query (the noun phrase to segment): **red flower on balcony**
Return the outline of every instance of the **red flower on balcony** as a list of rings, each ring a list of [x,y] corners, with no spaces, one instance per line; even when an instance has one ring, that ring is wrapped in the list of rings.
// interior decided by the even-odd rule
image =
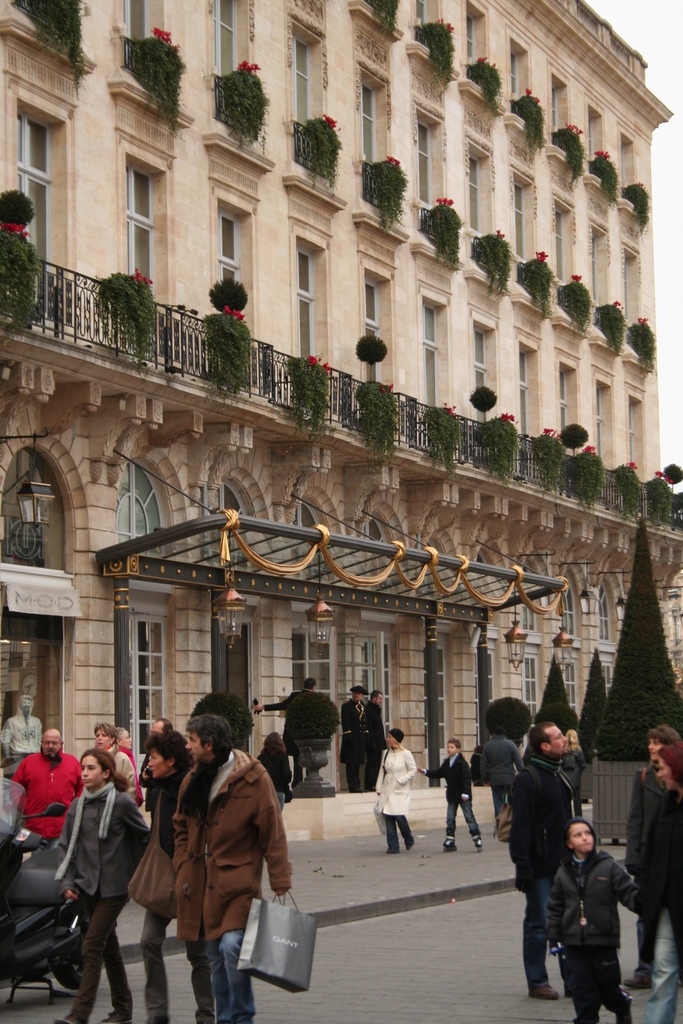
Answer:
[[[444,19],[440,19],[439,18],[438,23],[445,26],[449,33],[453,33],[454,32],[454,28],[452,24],[444,22]]]
[[[613,307],[620,309],[622,305],[618,300],[615,300],[612,305],[613,305]]]
[[[508,422],[515,423],[515,415],[507,413],[503,413],[500,417],[502,422]]]
[[[597,157],[601,157],[608,161],[611,159],[609,153],[605,151],[595,151],[594,156]]]
[[[536,258],[539,263],[545,263],[549,255],[543,251],[534,253]]]
[[[136,267],[134,275],[131,276],[137,284],[143,283],[145,284],[150,287],[153,283],[153,281],[141,274]]]
[[[496,231],[496,236],[499,238],[503,239],[505,238],[505,234],[503,234],[498,228]]]
[[[315,356],[311,355],[310,354],[307,358],[307,363],[308,361],[309,366],[314,367],[318,364],[318,360]]]
[[[444,403],[444,408],[447,412],[448,414],[454,418],[458,418],[456,416],[456,407],[451,407],[446,404],[448,403]]]
[[[551,428],[544,428],[543,433],[544,436],[553,437],[559,437],[558,433],[555,429]]]
[[[476,62],[477,64],[481,64],[488,63],[488,58],[486,57],[479,57],[481,58],[477,58]]]
[[[591,445],[587,445],[582,449],[582,453],[593,455],[596,455],[597,453],[596,447]]]
[[[648,324],[648,318],[638,318],[638,321],[637,321],[639,325],[644,325]]]
[[[154,27],[153,32],[153,36],[168,45],[172,45],[171,33]]]
[[[655,477],[663,480],[668,484],[673,486],[673,481],[667,477],[665,473],[661,471],[655,471]]]
[[[9,223],[0,223],[0,229],[8,233],[15,234],[23,240],[25,240],[29,237],[29,233],[26,229],[24,225]]]
[[[636,463],[634,462],[630,462],[626,464],[628,469],[629,468],[634,471],[638,468]]]
[[[394,385],[393,384],[386,385],[380,384],[379,387],[381,393],[384,394],[389,393],[393,393],[393,389]]]
[[[577,283],[582,281],[582,275],[572,275],[571,278],[572,281]]]
[[[449,206],[449,207],[453,206],[454,200],[444,197],[440,197],[435,200],[436,205],[443,206]]]
[[[393,157],[389,156],[385,159],[387,163],[395,166],[400,166],[400,161]]]
[[[240,311],[235,310],[231,310],[228,306],[224,306],[224,314],[232,317],[239,321],[243,321],[245,319],[244,314]]]
[[[259,65],[255,64],[251,64],[247,61],[242,61],[237,67],[237,71],[245,71],[249,73],[249,74],[253,74],[261,69]]]
[[[528,87],[525,91],[525,93],[526,97],[531,98],[538,104],[540,104],[540,101],[538,97],[533,96],[532,90]]]
[[[322,364],[322,367],[325,372],[328,376],[332,373],[332,368],[329,363],[326,362]]]
[[[565,127],[579,137],[584,132],[575,125],[571,124],[566,124]]]
[[[333,119],[327,115],[324,115],[323,119],[328,126],[333,129],[337,129],[337,122]]]

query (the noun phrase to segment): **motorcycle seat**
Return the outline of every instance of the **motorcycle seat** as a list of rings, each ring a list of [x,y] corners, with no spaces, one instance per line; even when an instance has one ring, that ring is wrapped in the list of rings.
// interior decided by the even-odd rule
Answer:
[[[7,890],[6,897],[10,906],[22,906],[22,907],[59,905],[64,901],[59,893],[60,883],[54,877],[57,867],[57,850],[38,850],[30,858],[25,859],[20,870]]]

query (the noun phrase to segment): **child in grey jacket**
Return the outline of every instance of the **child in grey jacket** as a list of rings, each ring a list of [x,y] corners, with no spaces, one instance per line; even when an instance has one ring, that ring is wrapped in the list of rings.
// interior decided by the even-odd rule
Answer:
[[[556,873],[548,904],[547,937],[553,954],[563,947],[571,978],[566,980],[571,989],[576,1014],[573,1024],[597,1024],[601,1004],[616,1015],[617,1024],[631,1024],[630,1002],[632,997],[621,987],[621,976],[617,950],[620,944],[619,902],[635,913],[640,911],[639,890],[627,873],[606,851],[595,851],[595,835],[591,824],[583,818],[575,817],[568,822],[564,836],[568,852]]]

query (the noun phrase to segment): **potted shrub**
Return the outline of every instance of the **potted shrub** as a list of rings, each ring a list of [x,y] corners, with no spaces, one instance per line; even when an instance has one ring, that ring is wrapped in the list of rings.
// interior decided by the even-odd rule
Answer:
[[[518,434],[513,414],[504,414],[485,422],[482,426],[482,444],[486,457],[488,470],[498,477],[503,483],[507,485],[515,470],[518,441]]]
[[[613,303],[597,307],[599,318],[599,326],[607,341],[610,348],[617,354],[621,352],[626,326],[626,322],[619,300]]]
[[[215,282],[209,292],[209,298],[212,304],[219,312],[223,312],[226,306],[233,310],[243,311],[248,301],[248,294],[244,286],[240,281],[226,278]]]
[[[575,424],[567,424],[560,433],[560,439],[565,448],[571,448],[575,454],[577,448],[585,446],[588,440],[588,432],[582,425],[573,423]]]
[[[540,311],[543,318],[547,319],[552,315],[553,303],[552,289],[555,279],[552,271],[547,262],[547,254],[542,251],[535,253],[535,259],[522,264],[522,274],[524,287],[528,292],[532,300],[533,305]]]
[[[642,234],[649,223],[650,205],[650,199],[648,191],[642,183],[637,183],[625,187],[622,192],[623,197],[632,203],[635,215]]]
[[[564,128],[558,129],[553,135],[553,143],[563,150],[572,176],[572,186],[583,175],[586,158],[585,150],[581,138],[583,131],[574,125],[567,124]]]
[[[21,8],[35,24],[37,41],[57,54],[66,56],[69,61],[77,90],[85,73],[85,62],[82,47],[81,16],[81,0],[30,0],[26,7]]]
[[[388,457],[393,450],[399,423],[399,410],[397,400],[393,393],[393,384],[385,385],[372,380],[359,385],[356,395],[358,413],[361,429],[364,433],[366,446],[376,454],[380,460]]]
[[[484,385],[481,385],[473,390],[470,396],[470,402],[477,411],[485,414],[495,407],[497,400],[497,395],[494,390]]]
[[[467,66],[467,77],[481,88],[485,108],[495,117],[500,115],[502,103],[502,83],[500,74],[495,64],[489,64],[488,58],[482,57]]]
[[[382,29],[387,35],[391,36],[396,28],[396,19],[399,0],[367,0],[377,15]]]
[[[600,179],[601,188],[608,199],[610,205],[615,205],[619,196],[618,184],[618,176],[616,168],[611,160],[609,153],[604,151],[596,151],[593,158],[590,163],[590,172]]]
[[[453,77],[454,71],[454,47],[452,37],[455,28],[449,23],[445,23],[442,18],[435,22],[430,22],[419,26],[419,41],[428,48],[430,62],[433,68],[435,84],[439,87],[446,88]]]
[[[640,511],[641,483],[636,473],[637,465],[632,462],[618,466],[613,472],[616,488],[621,498],[623,515],[627,518],[634,519],[639,515]]]
[[[387,354],[387,347],[381,338],[374,335],[365,335],[358,339],[356,346],[356,355],[359,361],[367,365],[372,366],[383,361]]]
[[[535,474],[538,478],[543,491],[557,491],[559,486],[562,467],[566,453],[565,447],[556,431],[550,428],[545,428],[542,434],[533,438],[532,446]]]
[[[486,271],[489,279],[489,295],[496,289],[501,293],[506,293],[512,265],[512,250],[504,235],[498,229],[495,234],[491,233],[480,237],[478,241],[478,253],[477,260]]]
[[[374,188],[377,201],[381,226],[387,232],[393,225],[401,220],[403,209],[403,202],[408,183],[407,177],[398,160],[392,157],[387,157],[386,161],[378,161],[370,164]]]
[[[314,180],[319,177],[327,181],[330,189],[334,190],[337,177],[339,153],[342,147],[337,130],[337,123],[330,117],[326,115],[307,120],[302,127],[302,134],[308,143],[310,150],[310,172]]]
[[[460,441],[460,425],[454,408],[444,404],[443,408],[430,407],[425,410],[425,424],[427,428],[429,453],[432,460],[442,462],[449,474],[453,473],[458,448]]]
[[[597,737],[604,713],[607,697],[605,677],[597,646],[593,653],[578,728],[579,741],[586,760],[586,767],[581,777],[581,791],[583,799],[589,799],[593,796],[592,775],[592,763],[595,753]]]
[[[590,293],[582,281],[581,275],[572,275],[571,282],[562,286],[562,306],[568,314],[579,332],[584,335],[588,332],[591,321],[592,301]]]
[[[233,748],[246,749],[247,742],[253,730],[253,716],[244,701],[235,694],[219,692],[212,692],[201,698],[194,707],[190,717],[208,714],[220,716],[227,720],[231,728]]]
[[[156,308],[151,287],[153,282],[137,271],[132,275],[116,273],[100,281],[96,302],[103,338],[107,344],[131,356],[140,370],[154,355],[156,316]]]
[[[179,52],[179,47],[172,44],[171,34],[158,28],[154,28],[152,36],[141,39],[132,39],[133,57],[132,65],[134,75],[144,87],[152,104],[173,134],[177,133],[179,126],[181,79],[186,68]]]
[[[215,394],[222,396],[234,394],[249,387],[251,371],[251,357],[252,341],[249,329],[241,311],[233,310],[226,306],[223,313],[208,314],[204,318],[205,344],[209,376]]]
[[[630,328],[629,339],[631,345],[638,356],[642,367],[649,373],[653,371],[655,366],[656,348],[656,340],[647,318],[639,318],[636,324],[632,324]]]
[[[242,61],[236,70],[222,77],[220,91],[222,106],[220,113],[230,128],[240,147],[254,144],[260,138],[265,145],[265,122],[269,100],[265,94],[261,80],[256,73],[261,68],[257,65]]]
[[[460,233],[462,226],[461,218],[453,208],[453,200],[445,197],[436,198],[435,205],[427,214],[428,229],[434,245],[436,258],[452,270],[457,270],[459,266]]]
[[[576,494],[583,508],[588,509],[592,508],[602,493],[605,477],[604,465],[594,446],[585,446],[581,452],[574,457],[575,480]]]
[[[504,697],[494,701],[488,706],[485,716],[486,727],[491,734],[496,727],[503,726],[509,738],[519,745],[531,726],[531,713],[529,708],[523,701],[513,697]]]
[[[515,112],[524,122],[528,150],[531,155],[538,151],[542,150],[545,144],[545,127],[543,110],[537,97],[533,96],[532,90],[526,89],[525,94],[515,101]]]
[[[324,693],[313,691],[293,699],[286,712],[286,725],[288,733],[296,743],[299,749],[299,764],[306,769],[306,777],[295,788],[293,792],[295,798],[311,798],[332,797],[336,794],[334,786],[324,781],[320,775],[320,769],[327,765],[331,741],[339,725],[340,720],[338,710],[332,701]]]
[[[0,313],[9,317],[13,327],[26,327],[30,322],[31,314],[36,301],[37,284],[43,269],[36,247],[30,242],[26,226],[34,217],[34,207],[30,198],[17,190],[10,190],[0,194]]]
[[[287,361],[287,369],[290,380],[292,409],[298,432],[309,440],[316,440],[323,433],[329,410],[329,379],[331,368],[328,363],[323,363],[316,357],[311,355],[306,358],[290,357]]]
[[[683,470],[678,464],[670,464],[665,466],[663,471],[665,476],[670,482],[674,486],[682,482],[683,482]]]
[[[662,471],[657,471],[653,479],[646,483],[647,507],[648,520],[654,525],[669,527],[673,495],[671,488],[671,482]]]

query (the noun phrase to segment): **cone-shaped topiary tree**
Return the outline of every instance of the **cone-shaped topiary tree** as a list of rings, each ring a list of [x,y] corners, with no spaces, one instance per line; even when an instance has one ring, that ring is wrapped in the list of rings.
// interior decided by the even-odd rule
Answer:
[[[578,718],[569,704],[561,667],[553,656],[545,689],[542,696],[541,705],[535,717],[535,722],[552,721],[564,732],[571,728],[576,729],[578,725]]]
[[[608,697],[597,744],[599,759],[607,761],[648,761],[647,730],[661,724],[668,724],[681,732],[683,725],[683,701],[676,691],[674,674],[667,650],[661,614],[657,597],[645,523],[641,519],[637,530],[633,567],[623,623],[618,645],[612,685]]]
[[[579,724],[579,741],[587,762],[592,761],[595,748],[597,735],[603,718],[607,697],[604,672],[597,647],[595,648],[592,659]]]
[[[564,702],[568,704],[568,700],[563,676],[562,669],[553,656],[541,702],[541,709],[544,705]]]

